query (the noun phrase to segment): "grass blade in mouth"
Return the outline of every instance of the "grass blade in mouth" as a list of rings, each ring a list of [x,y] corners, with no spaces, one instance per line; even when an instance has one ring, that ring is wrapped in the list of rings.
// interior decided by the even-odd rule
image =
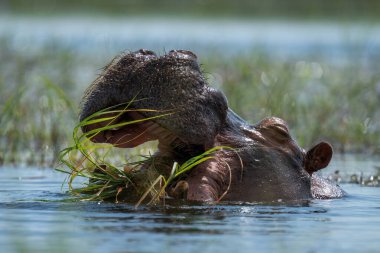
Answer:
[[[210,159],[214,158],[213,154],[219,150],[232,148],[221,146],[215,147],[199,155],[192,158],[180,165],[174,162],[172,172],[167,178],[158,172],[161,170],[153,168],[142,169],[154,159],[150,156],[141,156],[139,160],[135,162],[127,162],[122,166],[118,166],[114,165],[114,160],[125,161],[125,158],[119,157],[114,157],[113,151],[117,149],[110,144],[99,144],[90,142],[89,139],[103,131],[143,122],[172,114],[174,112],[167,112],[163,113],[159,111],[150,109],[137,109],[129,108],[133,101],[128,103],[111,107],[100,111],[86,118],[75,127],[73,131],[73,145],[62,150],[59,156],[59,160],[65,168],[58,168],[57,170],[68,175],[67,182],[70,193],[77,196],[81,200],[90,200],[101,201],[108,200],[118,202],[122,199],[127,202],[132,200],[136,200],[136,207],[143,203],[146,198],[151,197],[147,204],[155,204],[161,199],[166,196],[166,188],[177,178],[202,163]],[[114,123],[117,117],[128,112],[157,112],[157,115],[141,119],[127,121]],[[82,133],[80,129],[84,126],[103,122],[110,122],[104,126]],[[88,181],[78,186],[74,184],[78,177],[88,179]],[[119,109],[122,105],[124,109]],[[124,194],[128,196],[121,196]]]

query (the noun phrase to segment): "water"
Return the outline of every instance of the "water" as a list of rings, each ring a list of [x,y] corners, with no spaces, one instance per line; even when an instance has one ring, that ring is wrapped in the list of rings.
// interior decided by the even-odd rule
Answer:
[[[214,206],[204,205],[195,206],[183,205],[168,205],[164,207],[150,207],[144,206],[137,209],[128,204],[99,203],[95,202],[72,202],[62,186],[65,175],[49,169],[25,168],[0,168],[0,244],[1,252],[180,252],[350,252],[380,252],[380,187],[364,187],[352,184],[343,184],[342,187],[350,194],[347,198],[331,200],[313,200],[308,203],[289,205],[260,205],[256,204],[230,205],[223,204]],[[373,167],[377,160],[362,160],[351,157],[345,159],[337,158],[329,170],[351,171],[364,170],[366,174],[372,173]]]
[[[167,50],[180,48],[189,49],[200,55],[212,52],[218,52],[223,56],[228,56],[232,54],[242,54],[255,50],[262,50],[277,57],[303,56],[311,54],[321,54],[333,61],[341,61],[348,53],[361,58],[379,58],[380,46],[380,23],[365,22],[361,23],[308,21],[303,22],[284,20],[205,19],[194,19],[142,17],[107,18],[101,17],[71,16],[63,17],[22,17],[3,14],[0,18],[0,35],[6,35],[12,38],[14,47],[18,50],[24,50],[28,53],[45,46],[47,42],[55,41],[55,45],[74,50],[79,54],[110,55],[114,55],[121,51],[128,50],[137,50],[141,48],[146,48],[162,52]]]
[[[347,198],[331,200],[314,200],[300,205],[261,205],[255,204],[233,205],[222,204],[214,206],[201,205],[195,206],[169,204],[164,207],[141,207],[136,210],[132,205],[90,202],[73,202],[62,185],[65,175],[49,169],[27,168],[4,168],[0,169],[0,252],[182,252],[368,252],[380,252],[380,187],[364,187],[352,184],[342,184],[343,188],[350,194]],[[0,19],[0,36],[10,36],[15,50],[32,54],[53,40],[61,48],[68,48],[85,57],[95,53],[108,58],[123,50],[129,49],[148,48],[160,51],[176,48],[188,48],[202,56],[202,51],[218,50],[226,54],[240,54],[256,48],[266,49],[277,57],[302,56],[309,53],[316,54],[321,53],[342,62],[342,55],[348,52],[358,55],[357,59],[378,58],[380,50],[380,28],[379,24],[305,23],[296,23],[280,21],[182,20],[152,20],[132,18],[119,19],[77,18],[22,18],[2,15]],[[380,165],[378,160],[358,158],[350,156],[337,158],[325,173],[329,174],[338,169],[345,182],[350,174],[362,171],[364,178],[376,172],[375,167]]]

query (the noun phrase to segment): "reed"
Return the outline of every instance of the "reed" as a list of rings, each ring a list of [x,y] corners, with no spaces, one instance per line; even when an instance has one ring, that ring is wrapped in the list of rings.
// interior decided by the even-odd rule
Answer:
[[[230,60],[222,61],[211,56],[206,58],[204,62],[205,69],[209,73],[209,79],[213,85],[223,90],[228,98],[230,107],[244,118],[254,123],[268,116],[275,116],[283,118],[288,122],[291,131],[301,146],[310,146],[313,142],[324,139],[332,143],[336,151],[341,153],[350,152],[376,154],[380,153],[380,147],[375,143],[380,143],[380,113],[378,109],[380,105],[380,77],[375,70],[378,64],[374,61],[370,69],[367,64],[356,64],[357,60],[349,59],[347,63],[340,65],[332,64],[322,57],[310,57],[310,59],[295,59],[279,60],[264,54],[253,53],[247,56],[239,56]]]
[[[201,60],[211,86],[221,89],[226,94],[231,108],[250,122],[255,123],[265,117],[272,116],[281,117],[288,122],[293,135],[302,147],[307,147],[321,139],[331,142],[337,152],[343,153],[348,152],[380,154],[380,92],[379,57],[375,55],[365,61],[356,59],[347,52],[345,64],[334,64],[322,56],[312,56],[301,59],[294,58],[284,59],[275,58],[262,51],[253,51],[248,54],[222,58],[220,53],[203,54]],[[0,62],[0,164],[13,165],[28,165],[52,167],[57,160],[59,151],[70,145],[72,130],[77,123],[78,105],[85,88],[93,80],[97,70],[109,60],[90,54],[85,55],[78,54],[54,41],[48,42],[38,50],[27,52],[14,47],[11,36],[2,35],[0,39],[0,58],[5,60]]]

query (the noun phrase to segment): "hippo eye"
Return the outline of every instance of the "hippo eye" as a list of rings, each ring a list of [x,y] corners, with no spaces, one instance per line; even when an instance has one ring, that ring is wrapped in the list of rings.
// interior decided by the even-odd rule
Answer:
[[[273,135],[276,139],[284,141],[290,138],[290,135],[288,130],[286,126],[282,124],[270,124],[272,125],[268,125],[267,128],[272,130],[273,131]]]
[[[289,132],[286,126],[285,125],[281,125],[278,124],[274,125],[274,126],[278,133],[279,133],[284,136],[289,137]]]

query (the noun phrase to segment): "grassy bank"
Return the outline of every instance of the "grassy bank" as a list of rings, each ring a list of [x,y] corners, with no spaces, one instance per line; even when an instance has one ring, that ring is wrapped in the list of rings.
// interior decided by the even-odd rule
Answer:
[[[349,21],[358,20],[379,20],[380,2],[373,0],[364,0],[360,1],[352,0],[335,0],[337,1],[322,0],[313,2],[300,0],[277,0],[263,1],[241,0],[237,1],[219,0],[186,1],[168,0],[162,0],[158,1],[152,0],[126,1],[112,0],[108,1],[96,0],[92,1],[84,0],[68,0],[64,1],[38,0],[25,1],[23,0],[3,0],[0,6],[3,11],[14,14],[41,15],[65,15],[69,13],[93,14],[115,16],[160,15],[166,17],[170,15],[175,16],[199,17],[268,18],[315,19],[322,19],[345,20]]]
[[[254,52],[244,56],[233,56],[222,61],[218,55],[202,55],[203,67],[210,82],[214,86],[223,90],[228,98],[230,107],[246,119],[253,123],[267,116],[276,116],[284,118],[289,124],[291,131],[301,146],[307,147],[317,140],[324,139],[332,143],[336,151],[345,152],[364,152],[372,154],[380,154],[380,148],[380,74],[354,59],[347,59],[348,64],[339,66],[330,64],[324,58],[296,59],[274,59],[263,53]],[[100,66],[105,65],[113,56],[106,59],[80,56],[69,50],[57,46],[54,42],[48,43],[40,50],[26,53],[15,49],[7,38],[0,38],[0,58],[5,60],[0,61],[0,164],[29,164],[50,166],[56,160],[59,150],[70,145],[72,130],[77,123],[78,105],[84,89],[96,76]]]

